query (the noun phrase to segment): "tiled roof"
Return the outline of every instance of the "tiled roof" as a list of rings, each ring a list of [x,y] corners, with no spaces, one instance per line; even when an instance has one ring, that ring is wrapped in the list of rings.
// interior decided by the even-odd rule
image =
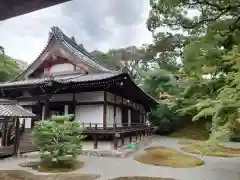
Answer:
[[[35,116],[34,114],[18,105],[13,101],[8,100],[4,99],[0,99],[0,117],[31,117]]]
[[[1,84],[0,83],[0,88],[13,87],[19,86],[38,85],[43,84],[49,81],[54,81],[59,83],[76,82],[87,82],[100,80],[104,80],[123,74],[121,73],[97,73],[93,74],[81,74],[63,75],[55,76],[46,78],[32,79],[21,81],[14,81]]]
[[[17,86],[32,85],[38,85],[43,84],[48,80],[50,79],[48,78],[39,78],[37,79],[22,80],[18,81],[13,81],[0,84],[0,88],[3,87],[8,87]]]
[[[93,81],[106,80],[110,78],[115,77],[122,74],[123,73],[96,73],[94,74],[80,75],[70,76],[62,78],[57,79],[59,78],[53,79],[56,81],[61,83],[78,82],[89,82]]]
[[[103,66],[101,62],[95,59],[91,54],[87,52],[83,46],[79,45],[73,40],[67,36],[57,27],[52,27],[52,31],[50,34],[50,38],[53,37],[55,37],[65,48],[71,52],[76,56],[82,60],[88,63],[89,65],[102,70],[105,71],[111,71]]]
[[[17,88],[17,86],[26,86],[30,85],[30,86],[35,84],[38,85],[43,85],[48,82],[54,82],[63,84],[74,83],[80,83],[91,82],[95,81],[108,80],[112,78],[116,78],[122,76],[124,76],[130,79],[131,79],[128,74],[124,73],[119,73],[115,72],[117,73],[104,73],[84,74],[76,74],[66,75],[62,75],[51,77],[39,79],[31,79],[23,81],[7,82],[9,83],[0,84],[0,89],[9,88]],[[132,84],[136,87],[133,87],[139,90],[136,90],[142,94],[143,95],[144,93],[145,98],[153,104],[158,104],[158,102],[153,98],[147,94],[144,90],[139,87],[132,81]]]
[[[73,40],[67,36],[57,27],[52,27],[50,32],[48,41],[45,47],[40,54],[33,63],[28,66],[23,73],[20,74],[16,79],[23,77],[24,73],[30,69],[38,60],[40,57],[46,50],[49,45],[53,39],[56,39],[62,46],[64,48],[75,56],[75,60],[74,58],[75,63],[82,63],[78,61],[83,61],[90,66],[94,68],[98,69],[103,72],[116,72],[105,67],[101,62],[97,60],[80,45],[79,45]]]

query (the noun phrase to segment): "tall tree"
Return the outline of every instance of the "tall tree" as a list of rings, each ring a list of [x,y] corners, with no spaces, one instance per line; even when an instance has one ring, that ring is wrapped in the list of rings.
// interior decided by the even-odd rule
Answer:
[[[184,101],[188,101],[188,107],[184,108],[181,112],[193,114],[193,120],[203,119],[208,118],[212,118],[212,138],[217,139],[230,136],[235,123],[240,118],[239,113],[240,104],[239,99],[235,96],[240,92],[237,84],[239,77],[239,69],[235,67],[239,64],[238,60],[240,41],[239,37],[240,31],[240,1],[232,0],[214,0],[216,1],[204,0],[150,0],[151,10],[147,24],[149,29],[156,34],[160,27],[166,27],[173,31],[177,30],[185,33],[175,47],[181,52],[180,55],[183,66],[183,72],[187,75],[184,82],[188,85],[183,94]],[[162,42],[164,38],[159,39],[155,37],[156,42]],[[170,43],[174,46],[174,41]],[[173,55],[173,57],[178,57],[178,55]]]

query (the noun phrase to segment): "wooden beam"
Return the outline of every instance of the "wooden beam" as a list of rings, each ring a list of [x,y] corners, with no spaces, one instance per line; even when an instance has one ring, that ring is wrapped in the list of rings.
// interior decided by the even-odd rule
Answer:
[[[9,118],[4,118],[5,120],[4,124],[3,133],[2,146],[6,146],[7,145],[7,141],[8,127],[8,122]]]

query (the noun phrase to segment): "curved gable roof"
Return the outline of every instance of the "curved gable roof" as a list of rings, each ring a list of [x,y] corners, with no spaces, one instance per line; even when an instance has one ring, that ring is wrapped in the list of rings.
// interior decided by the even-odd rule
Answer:
[[[115,72],[117,71],[113,71],[105,67],[104,66],[100,61],[95,59],[83,46],[77,44],[74,40],[70,38],[61,31],[58,27],[55,26],[51,28],[51,33],[50,31],[48,41],[45,47],[40,54],[33,63],[30,64],[27,69],[23,72],[15,79],[13,80],[18,80],[20,79],[35,66],[38,66],[40,59],[41,56],[46,52],[49,47],[51,43],[54,39],[67,51],[71,53],[76,59],[73,63],[77,65],[79,63],[83,61],[91,67],[92,67],[100,71],[101,72]]]

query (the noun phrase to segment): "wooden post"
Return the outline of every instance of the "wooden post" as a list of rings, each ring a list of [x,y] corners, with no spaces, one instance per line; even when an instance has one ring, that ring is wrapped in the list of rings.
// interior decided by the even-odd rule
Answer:
[[[4,118],[4,122],[5,120],[4,125],[4,126],[3,130],[4,128],[3,133],[2,146],[6,146],[7,144],[7,140],[8,128],[8,124],[9,118]]]
[[[75,116],[76,111],[75,113],[76,109],[76,98],[75,93],[73,93],[72,106],[72,111],[74,112],[72,112]]]
[[[117,150],[118,145],[118,141],[116,135],[114,133],[113,138],[114,149]]]
[[[95,135],[93,136],[94,142],[94,149],[97,149],[98,147],[98,142],[97,135]]]
[[[124,143],[124,136],[123,134],[121,138],[122,143],[121,143],[123,147]]]
[[[132,141],[132,136],[130,134],[129,138],[129,142],[131,145]]]
[[[13,154],[14,156],[18,156],[19,149],[20,137],[20,129],[19,125],[20,127],[19,118],[16,118],[15,133],[15,137],[13,150]]]
[[[44,119],[45,121],[48,117],[49,119],[49,100],[45,100],[44,105]]]

